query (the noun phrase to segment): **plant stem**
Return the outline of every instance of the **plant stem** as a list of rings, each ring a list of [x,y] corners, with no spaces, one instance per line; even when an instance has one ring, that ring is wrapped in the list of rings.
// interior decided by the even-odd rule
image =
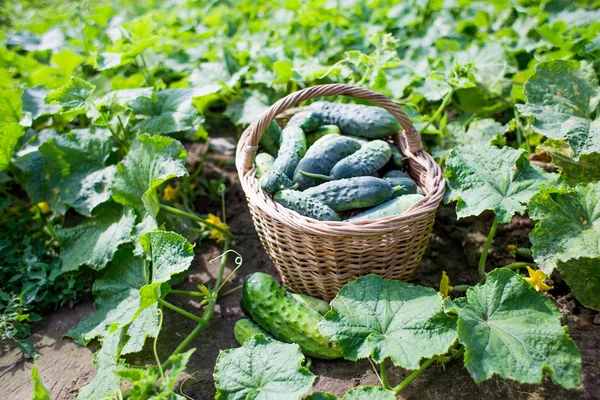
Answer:
[[[203,294],[197,291],[192,291],[176,290],[172,290],[168,293],[171,294],[180,295],[184,295],[196,297],[203,297]]]
[[[166,301],[161,298],[158,298],[158,303],[178,313],[199,323],[203,320],[199,317],[180,308]]]
[[[229,238],[235,238],[229,231],[211,223],[200,217],[194,214],[189,213],[170,206],[164,205],[160,205],[160,209],[166,212],[182,217],[190,219],[196,222],[204,225],[210,228],[217,230],[225,235]]]
[[[511,269],[511,270],[528,267],[535,268],[537,267],[535,263],[521,262],[516,262],[511,264],[510,264],[503,267],[504,268]]]
[[[37,210],[49,234],[56,243],[57,245],[61,243],[51,223],[45,214],[41,211],[40,207],[36,204],[35,207]]]
[[[444,98],[440,106],[424,127],[421,129],[421,133],[423,133],[429,125],[438,120],[440,116],[448,104],[452,97],[454,93],[455,92],[452,88]]]
[[[480,277],[484,277],[485,273],[485,265],[488,253],[490,247],[496,231],[498,224],[498,220],[496,215],[495,217],[492,226],[490,230],[480,258],[478,269]]]
[[[379,364],[380,366],[380,379],[382,384],[384,388],[388,390],[392,390],[392,389],[389,384],[387,376],[387,371],[385,365],[385,361],[383,361]]]
[[[422,364],[420,368],[412,373],[393,389],[395,395],[397,395],[404,389],[418,376],[426,369],[434,363],[435,358],[430,358]]]
[[[523,139],[523,134],[519,116],[517,109],[516,109],[513,104],[514,115],[516,130],[516,137],[518,146],[520,149]]]
[[[226,291],[219,295],[219,297],[220,299],[225,297],[229,295],[242,288],[243,288],[243,285],[240,285]]]

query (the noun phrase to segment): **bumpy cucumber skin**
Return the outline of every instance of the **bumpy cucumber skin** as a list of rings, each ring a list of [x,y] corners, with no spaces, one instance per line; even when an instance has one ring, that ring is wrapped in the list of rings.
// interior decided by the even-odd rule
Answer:
[[[280,171],[272,170],[264,174],[259,180],[259,184],[262,190],[268,192],[266,193],[272,194],[284,189],[289,189],[296,185],[289,178]]]
[[[331,170],[329,174],[333,179],[338,179],[355,177],[368,175],[382,168],[391,158],[391,149],[387,142],[380,140],[373,140],[363,145],[359,150],[339,161]]]
[[[320,115],[323,124],[332,124],[337,125],[344,134],[364,137],[370,139],[377,139],[396,134],[400,128],[399,122],[388,112],[382,108],[370,106],[354,104],[342,104],[327,102],[315,102],[309,106],[309,109],[316,112]]]
[[[349,218],[345,221],[354,221],[374,219],[397,215],[401,214],[424,197],[419,194],[411,194],[398,197],[381,204],[380,205],[355,216]]]
[[[340,129],[335,125],[322,125],[313,132],[307,135],[307,146],[310,148],[316,141],[325,136],[331,134],[336,135],[340,135],[341,133]]]
[[[311,357],[323,359],[333,359],[340,358],[342,354],[338,347],[333,343],[327,340],[318,330],[318,323],[324,318],[320,314],[294,299],[291,295],[280,286],[275,279],[267,274],[258,272],[250,275],[245,279],[243,287],[243,295],[246,307],[250,315],[256,323],[269,332],[277,339],[289,343],[297,343],[305,354]]]
[[[393,193],[392,198],[395,198],[403,195],[414,194],[418,193],[418,187],[416,183],[410,178],[404,178],[400,177],[396,178],[395,177],[389,178],[383,178],[389,182],[393,189]]]
[[[259,179],[263,175],[268,172],[273,168],[274,157],[268,153],[259,153],[256,157],[254,162],[256,170],[256,178]]]
[[[303,130],[299,127],[287,127],[282,130],[282,139],[278,154],[273,164],[273,169],[281,172],[286,175],[291,180],[297,165],[304,156],[306,152],[306,138]]]
[[[237,321],[234,327],[234,335],[237,342],[241,345],[243,345],[245,341],[254,336],[258,334],[262,334],[267,338],[273,338],[271,335],[249,319],[244,318]]]
[[[259,143],[265,151],[273,156],[277,155],[280,146],[281,140],[281,129],[278,124],[274,121],[272,121],[267,128],[260,139]]]
[[[332,209],[328,206],[301,192],[287,189],[277,192],[274,197],[274,200],[284,206],[304,216],[322,221],[340,221],[339,215]]]
[[[307,110],[296,113],[288,122],[286,126],[297,126],[303,129],[305,133],[314,131],[321,126],[321,119],[319,114],[312,111]]]
[[[296,168],[293,179],[302,188],[306,188],[326,182],[322,179],[310,177],[303,175],[300,171],[323,175],[328,175],[334,166],[341,160],[358,151],[361,147],[360,143],[352,139],[343,136],[339,136],[321,143],[317,143],[309,148],[304,157],[299,163]]]
[[[392,171],[388,171],[384,176],[384,178],[407,178],[411,179],[411,178],[408,173],[405,172],[400,170],[390,170]]]
[[[324,315],[329,311],[330,307],[329,303],[327,301],[304,294],[300,294],[290,293],[295,300],[302,303],[313,310],[318,312],[319,314]]]
[[[342,179],[328,182],[322,184],[305,190],[302,193],[311,197],[328,206],[336,212],[353,209],[371,207],[387,201],[392,197],[392,187],[386,180],[374,177],[365,176],[346,179]]]
[[[404,164],[403,157],[403,156],[399,149],[394,145],[394,144],[390,143],[389,144],[391,151],[391,158],[389,162],[390,166],[393,168],[402,169]]]

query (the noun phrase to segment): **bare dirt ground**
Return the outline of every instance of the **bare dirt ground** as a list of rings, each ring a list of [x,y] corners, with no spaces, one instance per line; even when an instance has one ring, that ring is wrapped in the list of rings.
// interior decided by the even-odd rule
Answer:
[[[568,391],[554,385],[547,376],[541,385],[525,385],[497,378],[493,378],[479,385],[475,384],[459,359],[444,366],[434,365],[417,378],[398,398],[405,399],[490,399],[494,400],[519,399],[600,399],[600,326],[592,323],[597,313],[581,306],[573,299],[563,283],[556,280],[553,300],[559,305],[564,315],[563,321],[579,348],[583,358],[583,385],[580,391]],[[46,316],[35,328],[31,340],[40,354],[39,364],[40,374],[56,400],[75,399],[78,390],[93,379],[95,371],[92,361],[95,346],[81,347],[62,337],[70,327],[94,310],[90,300],[69,309],[62,309]],[[474,284],[478,279],[476,268],[479,252],[492,221],[490,215],[457,221],[452,206],[443,206],[439,210],[430,245],[414,278],[415,283],[437,287],[443,269],[447,272],[454,284]],[[210,326],[191,343],[196,350],[186,370],[192,376],[183,383],[181,391],[191,398],[202,400],[214,399],[215,392],[211,373],[220,350],[237,346],[233,333],[234,323],[244,315],[239,306],[241,292],[237,291],[220,301]],[[232,167],[209,166],[215,174],[226,173],[232,181],[227,197],[227,220],[237,237],[234,249],[243,255],[243,266],[227,286],[234,287],[241,284],[244,276],[257,270],[276,275],[276,271],[262,248],[255,231],[241,190]],[[328,391],[340,396],[356,385],[379,384],[369,362],[327,361],[313,360],[311,370],[319,376],[314,387],[314,391]],[[32,363],[11,345],[3,342],[0,346],[0,399],[18,400],[31,398],[32,388],[29,375]],[[511,224],[499,227],[488,261],[488,269],[514,262],[505,249],[508,244],[527,245],[527,234],[532,226],[528,218],[515,218]],[[177,288],[192,290],[200,283],[207,283],[214,279],[218,262],[209,263],[210,259],[220,254],[219,248],[210,243],[202,243],[196,247],[197,256],[186,281]],[[177,314],[167,311],[158,345],[159,355],[163,361],[194,327],[195,323]],[[168,301],[193,312],[200,313],[200,304],[191,298],[170,296]],[[129,361],[136,364],[155,363],[148,347]],[[397,383],[410,373],[405,370],[393,367],[389,369],[390,382]],[[218,203],[203,203],[199,209],[219,209]],[[234,265],[232,256],[229,261],[229,272]]]

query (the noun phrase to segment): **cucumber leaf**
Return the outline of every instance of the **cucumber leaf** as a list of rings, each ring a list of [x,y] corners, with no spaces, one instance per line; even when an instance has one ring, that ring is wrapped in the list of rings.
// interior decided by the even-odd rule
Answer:
[[[303,366],[305,358],[297,344],[288,344],[268,339],[261,335],[256,335],[245,342],[242,347],[221,351],[217,359],[214,371],[215,386],[217,390],[216,400],[243,400],[247,399],[264,400],[294,400],[301,399],[311,388],[316,376]]]
[[[480,214],[485,210],[492,210],[496,215],[500,223],[509,223],[515,213],[523,214],[530,199],[539,191],[540,187],[552,185],[557,178],[556,174],[549,174],[534,166],[528,161],[524,150],[517,150],[507,147],[500,149],[490,145],[479,144],[470,146],[461,146],[452,150],[446,162],[446,176],[448,187],[448,200],[457,202],[456,209],[459,218]]]
[[[553,60],[536,65],[535,72],[528,80],[525,85],[526,104],[516,106],[523,115],[536,117],[533,126],[535,132],[556,140],[563,139],[570,145],[574,153],[573,158],[578,161],[580,154],[600,153],[600,118],[592,116],[600,102],[600,91],[597,80],[594,75],[586,70],[578,67],[577,61]]]
[[[143,249],[150,255],[152,263],[152,282],[166,282],[170,279],[172,275],[185,271],[189,268],[194,257],[194,245],[189,242],[182,236],[174,232],[164,231],[156,231],[143,234],[139,239]]]
[[[385,280],[377,275],[368,275],[349,283],[342,289],[331,303],[331,309],[325,316],[319,327],[322,334],[331,340],[338,342],[345,358],[351,360],[370,357],[379,364],[389,357],[395,365],[410,369],[418,369],[421,358],[429,358],[435,355],[446,353],[456,339],[456,324],[454,319],[443,313],[441,296],[433,289],[393,280]]]
[[[63,112],[78,109],[89,109],[92,105],[92,95],[96,87],[79,78],[72,77],[69,83],[48,94],[45,99],[46,104],[56,104],[60,105]]]
[[[33,121],[42,116],[48,115],[52,115],[60,111],[61,107],[57,105],[50,105],[46,104],[44,99],[51,91],[39,86],[37,87],[29,88],[24,91],[21,97],[23,111],[25,115],[28,115],[31,119]]]
[[[305,398],[305,400],[377,400],[395,400],[396,398],[393,392],[378,386],[363,386],[354,388],[348,391],[341,399],[330,393],[314,393]]]
[[[154,304],[142,310],[128,327],[126,332],[129,339],[127,341],[122,350],[122,354],[136,353],[141,351],[148,337],[156,337],[158,334],[160,326],[160,318],[158,312],[158,304],[156,301]],[[140,291],[140,296],[144,295]]]
[[[561,169],[560,175],[569,185],[574,186],[580,183],[585,182],[600,181],[600,153],[587,154],[581,155],[577,161],[573,158],[574,156],[573,151],[567,143],[563,141],[557,141],[549,139],[537,148],[547,152],[552,156],[552,162]]]
[[[10,162],[12,157],[13,151],[19,139],[24,133],[24,127],[16,123],[7,123],[3,124],[0,124],[0,171],[1,171],[7,168]]]
[[[577,388],[581,383],[581,359],[576,344],[567,335],[567,328],[560,325],[561,313],[555,305],[520,276],[511,270],[501,268],[488,273],[485,284],[480,284],[467,290],[466,298],[446,301],[446,311],[458,313],[458,341],[465,346],[464,365],[477,383],[490,378],[495,374],[505,378],[525,383],[542,383],[544,370],[549,373],[554,383],[561,385],[566,388]]]
[[[541,270],[548,275],[553,271],[559,261],[567,262],[571,259],[582,257],[600,258],[600,208],[597,203],[600,198],[600,181],[595,183],[581,184],[572,189],[546,189],[531,200],[529,216],[536,221],[536,225],[530,236],[534,258],[539,265]]]
[[[7,89],[0,91],[0,124],[19,123],[23,117],[22,110],[22,104],[21,100],[22,92],[20,89]]]
[[[31,378],[33,385],[33,393],[32,400],[52,400],[52,396],[50,392],[44,384],[39,374],[38,369],[38,365],[37,358],[35,358],[33,366],[31,372]]]
[[[593,258],[585,257],[580,258],[574,258],[564,262],[559,260],[557,263],[557,268],[563,278],[570,288],[577,300],[584,305],[600,311],[600,257]]]

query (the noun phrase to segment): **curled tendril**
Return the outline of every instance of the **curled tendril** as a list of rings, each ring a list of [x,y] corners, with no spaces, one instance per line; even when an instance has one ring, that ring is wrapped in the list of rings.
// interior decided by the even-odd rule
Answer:
[[[237,256],[234,261],[235,264],[238,269],[242,264],[243,262],[243,258],[241,254],[231,248],[220,255],[208,261],[211,263],[216,260],[223,257],[224,256],[228,253],[231,252],[235,253]]]

